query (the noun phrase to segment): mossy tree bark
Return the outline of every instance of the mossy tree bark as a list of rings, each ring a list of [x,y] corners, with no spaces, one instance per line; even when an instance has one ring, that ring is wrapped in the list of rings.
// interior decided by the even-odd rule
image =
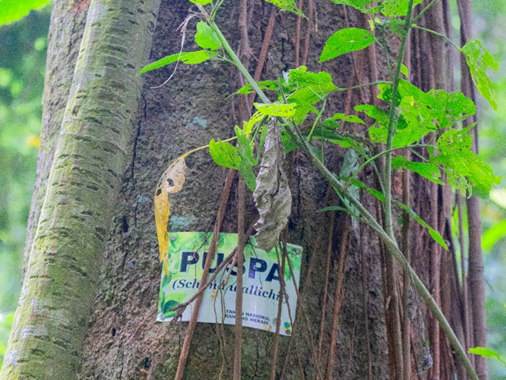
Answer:
[[[145,63],[150,47],[150,39],[159,3],[155,0],[144,1],[98,0],[91,2],[60,132],[57,140],[44,198],[26,268],[26,273],[21,295],[1,374],[2,379],[56,379],[67,380],[76,378],[82,344],[93,302],[104,246],[121,182],[120,178],[128,163],[128,146],[135,129],[134,125],[140,90],[140,79],[135,78],[136,71]],[[56,2],[53,20],[58,23],[58,12],[65,12],[69,5]],[[60,84],[59,80],[69,78],[68,69],[55,77],[55,89]],[[67,43],[66,36],[61,41],[53,36],[53,47]],[[81,4],[77,3],[70,11],[78,12]],[[47,168],[50,153],[47,158],[41,156]],[[64,97],[66,92],[63,85],[60,96]],[[58,121],[60,115],[56,113],[52,116]],[[73,32],[61,31],[69,35],[73,38]],[[49,128],[54,136],[55,128]],[[64,14],[63,21],[69,20]]]

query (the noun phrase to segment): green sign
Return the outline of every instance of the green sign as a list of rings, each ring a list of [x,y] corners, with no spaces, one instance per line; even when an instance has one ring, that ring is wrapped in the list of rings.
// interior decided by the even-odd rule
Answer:
[[[280,294],[280,281],[283,274],[285,285],[285,293],[282,306],[280,335],[290,335],[292,323],[295,316],[297,299],[296,288],[299,282],[302,247],[287,244],[288,259],[290,266],[286,262],[284,274],[280,273],[281,249],[266,252],[255,247],[255,241],[252,237],[244,249],[245,260],[243,270],[243,326],[275,332]],[[162,273],[157,321],[171,321],[176,314],[175,307],[189,300],[198,291],[212,233],[202,232],[175,232],[169,234],[168,274]],[[237,273],[235,264],[230,263],[222,269],[210,286],[203,292],[203,300],[198,319],[198,322],[235,324],[236,281]],[[216,269],[237,246],[237,234],[221,233],[219,237],[217,252],[212,263],[208,280],[213,275]],[[189,321],[193,310],[193,302],[183,312],[181,321]],[[291,265],[293,276],[290,270]]]

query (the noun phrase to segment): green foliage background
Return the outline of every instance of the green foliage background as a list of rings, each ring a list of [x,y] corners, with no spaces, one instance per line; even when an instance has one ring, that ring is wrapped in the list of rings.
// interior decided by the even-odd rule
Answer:
[[[31,13],[21,21],[0,27],[0,235],[0,364],[19,294],[25,233],[34,181],[37,155],[37,144],[41,121],[41,99],[43,88],[46,47],[50,10],[48,6],[41,11]],[[506,278],[503,274],[506,264],[506,239],[500,239],[485,251],[485,267],[487,284],[487,307],[489,338],[489,347],[506,357]],[[504,150],[506,139],[506,107],[501,106],[494,112],[485,100],[478,97],[478,111],[480,123],[480,156],[493,167],[495,174],[506,178],[506,157]],[[475,35],[498,60],[501,67],[506,67],[506,30],[500,26],[506,24],[506,2],[493,0],[474,1],[474,23]],[[490,231],[494,226],[500,237],[506,235],[506,194],[503,202],[489,200],[483,202],[483,231]],[[499,71],[491,75],[497,86],[497,104],[506,104],[506,73]],[[499,379],[506,376],[506,368],[499,361],[490,360],[490,377]],[[459,28],[458,16],[453,18],[455,30]]]

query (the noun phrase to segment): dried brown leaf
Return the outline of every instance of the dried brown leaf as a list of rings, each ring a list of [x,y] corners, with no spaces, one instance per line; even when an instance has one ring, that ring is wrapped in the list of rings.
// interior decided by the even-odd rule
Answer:
[[[255,226],[257,231],[256,238],[256,243],[257,247],[268,252],[272,250],[277,244],[279,240],[279,235],[286,224],[291,211],[292,197],[287,178],[282,168],[285,157],[285,152],[280,132],[274,120],[269,126],[265,140],[264,151],[260,166],[260,170],[256,180],[256,187],[253,194],[260,217]]]

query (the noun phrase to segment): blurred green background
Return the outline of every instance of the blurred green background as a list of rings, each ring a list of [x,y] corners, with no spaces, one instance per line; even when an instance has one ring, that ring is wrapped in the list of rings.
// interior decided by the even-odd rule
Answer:
[[[48,26],[50,18],[50,8],[46,7],[40,11],[31,13],[20,21],[0,27],[0,365],[4,353],[9,331],[20,290],[20,280],[26,227],[35,177],[41,119],[41,99],[43,88]],[[489,347],[506,358],[506,261],[506,247],[506,197],[506,191],[498,190],[493,192],[490,200],[484,200],[482,209],[487,289],[487,312],[489,335]],[[501,105],[506,103],[506,72],[501,71],[492,75],[497,87],[499,110],[494,112],[483,99],[479,98],[478,104],[480,124],[480,154],[493,167],[496,174],[506,178],[506,107]],[[502,68],[506,67],[506,28],[500,26],[506,25],[506,2],[495,0],[474,1],[474,26],[475,34],[499,61]],[[490,379],[506,378],[506,367],[497,361],[490,361]],[[454,16],[453,21],[456,31],[459,26],[458,16]]]
[[[492,167],[496,174],[503,177],[502,188],[506,182],[506,71],[506,27],[506,2],[501,0],[474,0],[474,28],[475,36],[482,40],[484,44],[500,63],[501,71],[492,74],[492,78],[496,85],[499,106],[497,111],[492,110],[488,103],[480,97],[478,101],[478,113],[480,129],[480,154]],[[491,194],[491,199],[482,201],[483,241],[485,258],[486,302],[488,335],[488,347],[494,350],[506,360],[506,254],[506,239],[502,238],[506,235],[506,190],[500,189]],[[490,379],[506,379],[506,367],[498,361],[489,359]]]

